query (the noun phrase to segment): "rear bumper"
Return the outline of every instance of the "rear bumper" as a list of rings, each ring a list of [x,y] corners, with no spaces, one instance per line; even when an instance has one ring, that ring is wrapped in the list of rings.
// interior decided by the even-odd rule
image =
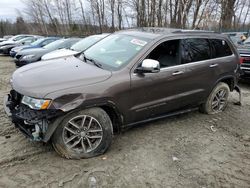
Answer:
[[[20,104],[18,105],[14,102],[13,101],[11,94],[4,96],[3,106],[6,113],[13,123],[14,123],[15,127],[19,129],[25,136],[34,141],[44,141],[49,124],[51,122],[57,117],[62,114],[62,112],[57,110],[34,110],[29,108],[28,106]]]

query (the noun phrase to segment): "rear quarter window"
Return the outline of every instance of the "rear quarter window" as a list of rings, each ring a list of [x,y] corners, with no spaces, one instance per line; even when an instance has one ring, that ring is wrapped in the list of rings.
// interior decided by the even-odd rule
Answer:
[[[211,43],[212,53],[213,58],[217,58],[222,57],[229,56],[233,54],[230,47],[229,46],[227,42],[227,41],[219,39],[209,39],[210,43]]]

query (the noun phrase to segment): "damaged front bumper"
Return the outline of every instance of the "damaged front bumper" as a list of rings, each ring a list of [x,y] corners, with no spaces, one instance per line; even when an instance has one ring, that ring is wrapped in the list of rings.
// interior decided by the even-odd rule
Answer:
[[[21,101],[22,95],[21,95],[13,90],[9,94],[4,97],[4,109],[6,113],[10,118],[14,124],[24,135],[32,140],[37,141],[44,141],[46,142],[48,140],[44,140],[49,125],[56,117],[60,116],[64,112],[57,110],[34,110],[23,104],[21,104]]]

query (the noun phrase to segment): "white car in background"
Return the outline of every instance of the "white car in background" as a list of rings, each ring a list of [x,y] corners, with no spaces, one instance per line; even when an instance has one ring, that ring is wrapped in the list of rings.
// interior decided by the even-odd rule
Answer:
[[[8,39],[2,38],[0,38],[0,42],[6,41]]]
[[[35,36],[37,35],[28,35],[23,34],[19,35],[16,35],[8,39],[1,42],[0,43],[0,47],[6,45],[14,44],[21,40],[22,39],[29,37]]]
[[[92,35],[83,39],[76,43],[69,49],[59,49],[48,53],[42,56],[41,60],[48,60],[58,58],[65,57],[73,55],[75,55],[84,51],[91,46],[98,42],[110,34],[99,34],[97,35]]]

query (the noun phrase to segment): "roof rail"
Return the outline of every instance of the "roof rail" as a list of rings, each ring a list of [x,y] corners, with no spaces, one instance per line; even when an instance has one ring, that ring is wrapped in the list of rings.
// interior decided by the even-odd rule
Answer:
[[[204,30],[189,30],[183,29],[185,30],[181,30],[173,31],[173,33],[190,33],[188,32],[193,33],[218,33],[214,31]]]
[[[132,28],[128,30],[142,31],[146,32],[159,33],[172,33],[174,31],[181,30],[179,29],[173,28],[157,27],[135,27],[137,28]]]
[[[214,31],[204,30],[197,30],[193,29],[195,30],[183,29],[174,28],[158,27],[135,27],[137,28],[132,28],[128,30],[134,30],[147,32],[156,33],[195,33],[193,32],[198,33],[218,33]]]

